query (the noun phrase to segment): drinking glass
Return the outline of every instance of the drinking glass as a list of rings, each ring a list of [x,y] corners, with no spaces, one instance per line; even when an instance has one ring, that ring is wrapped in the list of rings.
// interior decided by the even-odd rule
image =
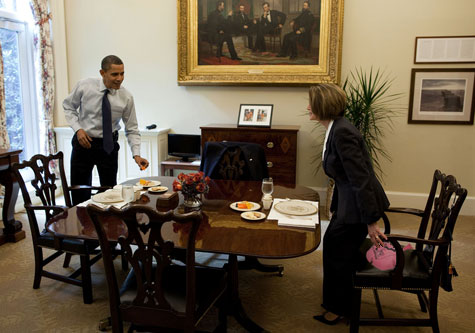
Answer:
[[[122,199],[126,202],[131,202],[135,200],[134,188],[133,185],[122,185]]]
[[[264,197],[271,197],[271,195],[273,192],[273,179],[271,178],[264,178],[262,181],[262,192],[264,195]]]

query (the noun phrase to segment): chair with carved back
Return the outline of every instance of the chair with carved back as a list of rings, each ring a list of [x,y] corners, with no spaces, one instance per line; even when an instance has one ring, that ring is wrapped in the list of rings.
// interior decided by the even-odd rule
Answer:
[[[353,298],[350,331],[357,333],[360,325],[383,326],[427,326],[432,327],[433,332],[439,332],[437,309],[438,296],[440,287],[447,291],[452,291],[451,280],[454,269],[451,262],[451,244],[455,224],[463,203],[467,195],[467,191],[458,184],[454,176],[444,174],[436,169],[425,208],[424,210],[396,208],[389,208],[388,212],[412,214],[421,217],[417,237],[393,234],[387,234],[388,240],[394,248],[396,253],[396,264],[394,269],[380,270],[368,263],[356,271],[353,283]],[[429,311],[429,318],[385,318],[377,292],[378,289],[400,291],[417,294],[422,313]],[[378,318],[360,318],[361,297],[362,289],[373,289],[378,313]],[[403,250],[400,242],[415,244],[415,248]]]
[[[208,29],[207,22],[201,22],[198,26],[199,46],[201,52],[207,53],[209,52],[209,56],[214,56],[216,55],[217,43],[214,39],[211,33]],[[208,52],[203,52],[205,51],[201,49],[207,44],[209,46],[209,50]]]
[[[103,261],[107,278],[112,329],[114,333],[123,331],[123,322],[131,323],[130,329],[153,331],[166,328],[186,332],[194,332],[197,325],[214,304],[221,305],[227,295],[227,275],[226,270],[195,266],[195,244],[198,229],[203,219],[202,213],[198,211],[182,214],[175,211],[159,212],[149,207],[137,205],[130,206],[120,210],[113,207],[105,210],[93,205],[88,205],[87,209],[96,229],[103,255]],[[120,290],[113,264],[112,251],[103,223],[106,219],[120,219],[127,227],[128,235],[120,237],[119,242],[132,269]],[[185,265],[172,261],[177,245],[186,249]],[[163,230],[167,228],[167,224],[173,224],[173,230],[178,230],[176,239],[163,239]],[[224,306],[220,306],[218,329],[226,331],[226,315]]]
[[[299,55],[301,51],[304,55],[304,57],[311,57],[312,55],[312,43],[315,38],[316,35],[319,35],[320,26],[319,28],[320,22],[319,17],[316,17],[309,32],[302,34],[297,40],[297,48],[299,53]],[[316,52],[313,53],[313,56],[317,56],[319,47],[318,43],[316,43],[315,50]]]
[[[205,143],[203,151],[200,169],[204,174],[212,179],[237,180],[241,180],[260,181],[264,178],[268,178],[268,172],[265,152],[261,145],[255,143],[226,141],[220,142],[214,142],[210,141]],[[276,272],[282,277],[284,267],[281,265],[267,265],[260,263],[256,257],[246,256],[244,261],[239,261],[239,269],[255,269],[264,272]]]
[[[64,170],[63,153],[59,151],[57,154],[46,156],[38,154],[34,156],[28,161],[24,161],[13,165],[12,169],[19,183],[30,227],[35,260],[35,271],[33,289],[39,288],[42,276],[82,287],[84,303],[89,304],[93,302],[90,266],[97,262],[101,257],[97,241],[61,238],[52,234],[45,229],[41,230],[39,223],[44,218],[39,214],[44,214],[46,223],[54,215],[65,212],[72,205],[70,195],[72,189],[68,186]],[[72,255],[80,255],[80,267],[67,276],[45,270],[45,266],[65,252],[64,268],[68,267]],[[56,193],[59,184],[63,189],[65,205],[59,205],[56,200]],[[33,203],[27,182],[31,184],[39,204]],[[55,252],[46,258],[43,257],[43,248],[55,250]],[[58,167],[59,175],[54,174],[53,163]],[[102,191],[102,187],[87,187]],[[89,257],[95,254],[94,259]],[[86,188],[82,186],[77,188]],[[81,275],[81,279],[77,278]]]
[[[272,50],[272,52],[276,52],[276,45],[278,46],[280,51],[282,40],[282,28],[278,26],[277,26],[272,30],[271,30],[264,34],[264,40],[269,42],[271,46]]]

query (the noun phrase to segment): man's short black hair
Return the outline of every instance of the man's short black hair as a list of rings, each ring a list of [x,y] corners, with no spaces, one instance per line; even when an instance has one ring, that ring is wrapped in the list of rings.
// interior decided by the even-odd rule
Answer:
[[[303,3],[307,3],[308,7],[310,7],[310,2],[306,0],[304,1],[303,2]]]
[[[263,2],[262,5],[263,8],[265,4],[266,5],[269,7],[270,7],[270,6],[269,2]]]
[[[105,71],[109,70],[112,64],[117,65],[121,65],[123,64],[122,60],[118,57],[114,55],[109,55],[104,58],[103,59],[101,63],[101,68],[104,72]]]

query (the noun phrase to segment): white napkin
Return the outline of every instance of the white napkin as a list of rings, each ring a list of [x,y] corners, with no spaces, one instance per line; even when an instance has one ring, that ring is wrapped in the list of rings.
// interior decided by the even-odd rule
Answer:
[[[274,209],[274,207],[277,203],[289,200],[290,199],[281,199],[275,198],[272,208],[268,215],[267,219],[274,219],[278,220],[278,226],[288,226],[310,228],[315,228],[318,223],[319,225],[318,208],[318,202],[313,201],[297,200],[292,199],[292,201],[300,201],[309,203],[317,207],[317,211],[315,214],[302,216],[290,215],[281,213]]]
[[[85,207],[89,204],[93,204],[103,209],[106,209],[112,206],[117,208],[120,209],[129,203],[124,201],[109,204],[105,204],[99,203],[93,200],[94,199],[89,199],[77,205],[77,207]]]

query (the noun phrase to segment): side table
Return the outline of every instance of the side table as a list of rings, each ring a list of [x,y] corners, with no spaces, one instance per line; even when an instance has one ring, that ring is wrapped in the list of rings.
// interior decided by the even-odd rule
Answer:
[[[188,161],[184,161],[179,158],[173,157],[172,158],[168,158],[167,160],[161,162],[161,176],[165,176],[166,169],[167,170],[169,170],[169,176],[173,177],[173,170],[176,169],[187,170],[198,171],[201,165],[197,164],[197,160]]]
[[[25,238],[25,232],[22,228],[22,222],[14,220],[14,211],[19,189],[18,183],[11,170],[11,165],[14,163],[19,162],[19,155],[23,150],[0,149],[0,184],[5,185],[5,192],[2,215],[4,228],[0,230],[0,246],[6,242],[16,242]]]

